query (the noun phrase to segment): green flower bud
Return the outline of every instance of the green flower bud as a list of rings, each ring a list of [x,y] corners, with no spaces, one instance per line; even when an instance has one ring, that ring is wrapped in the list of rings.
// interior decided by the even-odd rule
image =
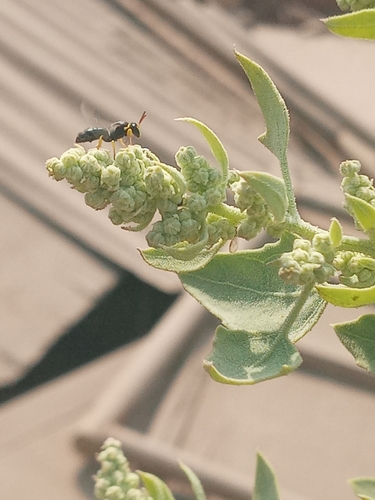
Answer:
[[[213,207],[219,204],[225,200],[225,193],[222,188],[212,187],[207,189],[204,193],[205,200],[208,207]]]
[[[179,220],[178,214],[167,214],[165,218],[163,220],[163,231],[165,235],[176,235],[180,233],[181,228],[181,224]]]
[[[361,165],[359,161],[357,160],[346,160],[340,164],[340,172],[342,176],[346,177],[350,177],[356,175],[354,174],[358,174],[361,169]]]
[[[312,242],[312,246],[314,250],[318,252],[324,256],[325,261],[332,262],[335,254],[333,245],[329,234],[321,233],[317,233],[313,238]]]
[[[61,155],[60,160],[63,163],[66,168],[77,165],[81,157],[85,155],[86,152],[84,148],[80,146],[79,146],[74,147],[69,149]]]
[[[101,185],[107,188],[112,191],[118,190],[121,178],[121,170],[117,167],[112,164],[107,167],[102,168],[101,175]]]
[[[145,500],[146,497],[147,499],[147,495],[142,491],[138,489],[132,488],[128,490],[126,494],[126,500]]]
[[[236,228],[230,224],[228,220],[224,218],[221,218],[213,222],[209,223],[207,227],[209,236],[209,244],[213,245],[220,240],[228,241],[233,239],[236,235]]]
[[[90,148],[87,153],[95,158],[100,166],[102,167],[106,167],[112,164],[113,164],[112,154],[107,150],[103,148]]]
[[[108,488],[106,492],[105,499],[108,500],[124,500],[126,495],[125,494],[125,493],[120,486],[113,485]]]
[[[65,178],[66,168],[63,162],[59,159],[55,157],[54,157],[46,161],[46,168],[49,174],[49,176],[53,177],[56,181],[60,181],[64,179]]]
[[[110,194],[111,193],[106,190],[102,189],[99,188],[98,190],[91,192],[85,194],[85,204],[96,210],[101,210],[108,206],[110,202],[109,200]]]
[[[191,193],[185,200],[185,205],[188,210],[193,213],[198,213],[203,212],[206,210],[207,202],[206,204],[206,199],[204,196],[197,193]]]
[[[339,7],[342,11],[348,11],[346,10],[356,11],[375,7],[375,0],[336,0]]]
[[[240,224],[237,229],[237,236],[246,240],[250,240],[253,238],[261,231],[262,227],[254,220],[250,218],[248,218],[243,221]]]

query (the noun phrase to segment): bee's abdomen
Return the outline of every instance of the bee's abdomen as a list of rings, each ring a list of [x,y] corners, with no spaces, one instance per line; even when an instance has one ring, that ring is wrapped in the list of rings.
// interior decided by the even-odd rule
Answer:
[[[87,129],[86,129],[78,134],[75,140],[76,143],[93,142],[91,141],[99,140],[101,136],[105,142],[110,142],[109,133],[108,129],[100,127],[92,127]]]

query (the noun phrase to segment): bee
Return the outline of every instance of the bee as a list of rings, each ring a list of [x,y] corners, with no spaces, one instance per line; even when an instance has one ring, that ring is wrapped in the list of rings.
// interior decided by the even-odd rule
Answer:
[[[125,144],[122,139],[128,137],[131,144],[133,134],[136,138],[140,138],[140,125],[146,116],[146,112],[144,111],[138,123],[133,122],[129,123],[124,121],[118,121],[111,124],[108,128],[104,127],[91,127],[84,130],[78,134],[75,140],[75,143],[80,143],[98,141],[97,147],[98,149],[102,146],[102,142],[112,142],[114,154],[115,154],[115,142],[120,140],[124,146]]]

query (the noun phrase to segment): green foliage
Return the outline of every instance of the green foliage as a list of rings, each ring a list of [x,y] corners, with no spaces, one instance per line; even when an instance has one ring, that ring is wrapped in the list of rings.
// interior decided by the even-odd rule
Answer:
[[[369,314],[362,316],[356,320],[349,322],[333,325],[335,331],[343,345],[344,345],[353,356],[358,366],[363,368],[372,373],[375,373],[375,356],[374,343],[375,321],[375,314]]]
[[[323,19],[323,21],[327,27],[332,33],[346,37],[364,39],[375,39],[375,8],[360,10],[359,11]]]
[[[109,207],[109,217],[114,224],[128,224],[123,229],[140,230],[152,224],[146,238],[150,248],[141,252],[144,261],[157,268],[178,273],[185,289],[224,323],[217,329],[212,352],[205,362],[205,368],[215,380],[230,384],[252,384],[286,374],[298,368],[302,360],[294,344],[313,328],[328,302],[341,307],[356,307],[375,303],[375,190],[372,180],[360,173],[361,165],[357,160],[346,160],[340,167],[346,209],[357,228],[365,233],[364,239],[345,236],[338,220],[333,219],[328,232],[301,220],[295,200],[287,159],[289,135],[289,114],[281,95],[265,70],[242,54],[234,52],[257,97],[267,130],[258,138],[279,160],[282,179],[264,172],[229,170],[228,156],[222,143],[213,131],[203,123],[191,118],[180,119],[195,126],[205,137],[218,164],[218,168],[196,152],[193,146],[181,147],[176,154],[177,168],[163,163],[149,150],[133,145],[123,148],[112,158],[109,151],[94,148],[86,152],[82,145],[71,148],[59,158],[51,158],[46,165],[49,174],[58,181],[65,179],[72,187],[85,194],[85,203],[97,210]],[[354,326],[350,324],[335,326],[343,343],[352,352],[358,364],[375,374],[372,352],[375,348],[370,335],[362,331],[367,320],[359,321]],[[217,253],[227,241],[233,250],[237,238],[252,239],[264,229],[279,242],[258,249],[233,253]],[[235,206],[227,203],[227,191],[231,191]],[[331,278],[339,279],[340,285],[330,284]],[[156,214],[161,218],[153,223]]]
[[[375,477],[360,477],[349,480],[349,482],[352,487],[354,492],[360,499],[365,500],[375,500]]]
[[[280,500],[276,478],[274,473],[271,467],[262,455],[258,452],[257,457],[256,474],[254,491],[252,496],[252,500]]]
[[[185,289],[223,322],[225,328],[219,327],[216,333],[213,352],[205,362],[205,368],[216,381],[232,384],[252,384],[294,371],[303,361],[293,344],[305,335],[318,320],[324,309],[326,304],[313,289],[286,284],[279,278],[277,266],[272,264],[276,256],[290,248],[292,238],[287,236],[277,244],[266,245],[263,249],[218,255],[205,267],[194,272],[181,274],[180,278]]]

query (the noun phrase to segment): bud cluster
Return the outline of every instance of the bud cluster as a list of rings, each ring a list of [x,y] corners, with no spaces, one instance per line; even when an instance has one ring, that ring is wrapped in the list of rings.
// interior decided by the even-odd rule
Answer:
[[[316,234],[312,241],[299,238],[295,239],[293,245],[293,250],[281,255],[277,262],[279,266],[279,276],[287,283],[297,285],[304,285],[314,283],[324,283],[335,274],[335,269],[332,263],[334,255],[333,248],[328,236],[324,234]]]
[[[334,267],[340,272],[340,277],[339,275],[340,282],[347,286],[358,288],[364,288],[372,286],[375,284],[375,259],[358,252],[348,251],[339,251],[335,257],[333,263]]]
[[[375,207],[375,189],[373,185],[373,180],[364,175],[359,174],[361,167],[360,161],[355,160],[348,160],[340,164],[340,172],[343,176],[341,187],[344,193],[361,199],[369,203]]]
[[[95,477],[95,496],[100,500],[152,500],[145,489],[140,486],[140,476],[130,470],[129,464],[122,451],[120,442],[112,438],[108,438],[103,445],[97,459],[102,466]]]
[[[108,150],[101,148],[92,148],[87,151],[79,144],[62,154],[60,158],[51,158],[46,164],[49,175],[58,181],[65,179],[72,187],[84,194],[86,204],[96,210],[108,209],[108,216],[112,223],[133,231],[140,231],[151,225],[146,237],[149,247],[160,248],[182,260],[191,258],[205,248],[209,248],[233,239],[237,236],[248,240],[254,237],[264,228],[274,222],[274,216],[262,195],[251,185],[249,180],[232,171],[228,175],[210,165],[206,158],[198,154],[192,146],[180,148],[176,155],[176,162],[179,169],[163,163],[149,150],[138,145],[130,145],[119,150],[114,158]],[[233,192],[235,206],[226,205],[227,187]],[[268,192],[272,194],[275,181],[271,181]],[[152,222],[157,213],[160,220]]]
[[[369,8],[374,8],[375,6],[375,0],[336,0],[339,7],[342,11],[348,11],[346,10],[356,11]]]
[[[240,210],[244,212],[246,216],[239,225],[237,231],[238,236],[244,239],[249,240],[255,237],[262,229],[267,227],[272,221],[272,217],[266,203],[261,195],[255,191],[251,185],[243,178],[241,178],[231,183],[230,188],[234,195],[234,200],[235,204]]]

